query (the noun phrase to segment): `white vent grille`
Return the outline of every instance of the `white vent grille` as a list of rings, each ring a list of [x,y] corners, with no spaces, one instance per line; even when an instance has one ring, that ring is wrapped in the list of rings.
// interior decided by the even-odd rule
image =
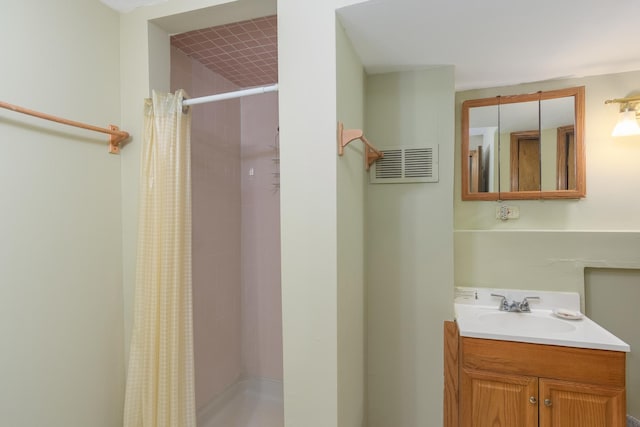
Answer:
[[[396,150],[388,150],[384,151],[384,157],[381,159],[374,163],[375,179],[393,179],[402,178],[402,159],[403,155],[402,150],[394,149]]]
[[[377,160],[372,166],[370,172],[370,183],[404,183],[427,182],[438,182],[438,144],[433,146],[415,147],[406,147],[378,148],[385,156],[381,159]]]

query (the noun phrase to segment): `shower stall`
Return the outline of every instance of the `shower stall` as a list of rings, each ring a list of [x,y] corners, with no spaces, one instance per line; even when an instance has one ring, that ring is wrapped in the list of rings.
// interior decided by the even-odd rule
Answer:
[[[192,168],[193,315],[196,400],[199,427],[279,427],[283,425],[282,379],[282,329],[280,277],[279,150],[278,127],[278,93],[267,93],[192,106],[191,150]],[[175,35],[171,39],[171,90],[185,89],[190,97],[198,97],[277,82],[276,20],[273,16]]]

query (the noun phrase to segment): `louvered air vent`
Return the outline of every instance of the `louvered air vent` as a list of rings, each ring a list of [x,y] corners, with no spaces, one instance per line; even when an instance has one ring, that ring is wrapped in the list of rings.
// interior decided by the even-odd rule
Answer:
[[[383,158],[376,161],[372,166],[370,170],[370,183],[404,183],[427,182],[438,182],[438,145],[433,146],[415,147],[405,147],[383,148],[378,149],[385,154]]]

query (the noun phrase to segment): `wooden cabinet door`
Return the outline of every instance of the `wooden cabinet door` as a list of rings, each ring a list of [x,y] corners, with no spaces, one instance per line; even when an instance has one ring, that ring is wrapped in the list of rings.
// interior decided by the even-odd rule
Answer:
[[[538,406],[537,402],[538,388],[538,379],[533,377],[510,375],[463,369],[462,371],[460,404],[461,408],[461,427],[538,427]]]
[[[626,426],[625,405],[625,390],[620,388],[592,385],[540,378],[539,385],[540,427],[622,427]]]

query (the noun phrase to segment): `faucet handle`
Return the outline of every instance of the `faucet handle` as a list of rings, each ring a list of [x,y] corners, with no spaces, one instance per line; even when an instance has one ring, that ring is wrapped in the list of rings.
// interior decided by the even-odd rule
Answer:
[[[504,311],[510,311],[509,308],[509,303],[507,300],[506,296],[499,294],[491,293],[490,295],[492,296],[501,298],[501,300],[499,304],[498,309]]]
[[[519,308],[521,312],[530,312],[529,300],[540,300],[540,297],[536,296],[529,296],[523,298],[519,305]]]

